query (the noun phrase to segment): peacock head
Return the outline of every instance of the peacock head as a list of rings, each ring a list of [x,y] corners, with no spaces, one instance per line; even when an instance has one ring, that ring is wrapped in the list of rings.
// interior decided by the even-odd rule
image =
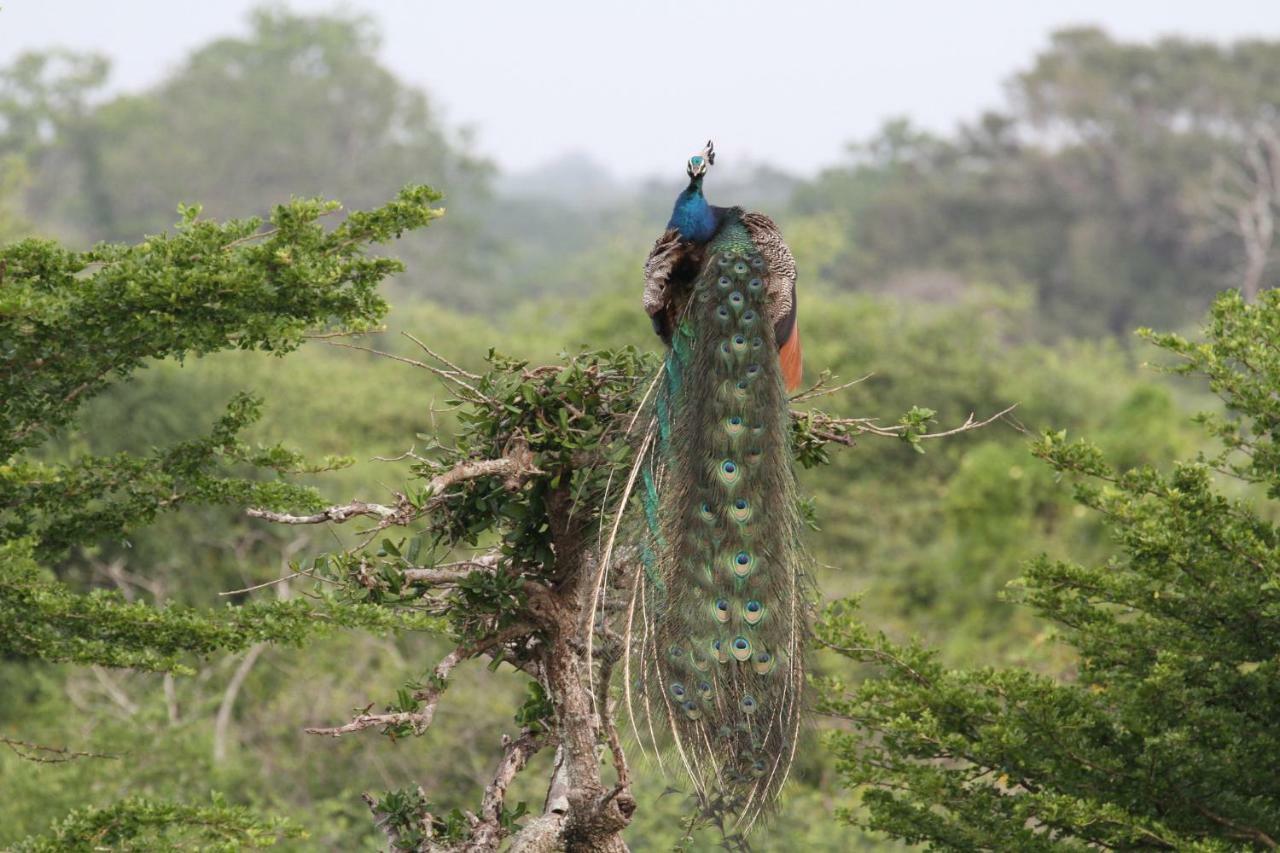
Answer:
[[[695,180],[704,176],[710,166],[714,165],[715,157],[713,142],[709,140],[701,152],[690,157],[687,163],[687,173],[690,178]]]

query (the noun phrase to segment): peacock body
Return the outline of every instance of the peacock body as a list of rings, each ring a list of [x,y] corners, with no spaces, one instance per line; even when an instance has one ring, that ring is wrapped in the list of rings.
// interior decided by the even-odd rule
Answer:
[[[789,434],[787,389],[799,384],[800,370],[793,259],[770,219],[738,208],[713,208],[702,199],[701,178],[714,156],[709,143],[703,154],[690,160],[690,187],[677,201],[667,232],[659,239],[646,266],[645,307],[669,348],[654,404],[652,449],[642,459],[642,497],[648,537],[643,559],[645,576],[628,620],[643,714],[651,736],[669,729],[677,752],[703,798],[751,819],[771,804],[787,776],[802,719],[807,599]]]

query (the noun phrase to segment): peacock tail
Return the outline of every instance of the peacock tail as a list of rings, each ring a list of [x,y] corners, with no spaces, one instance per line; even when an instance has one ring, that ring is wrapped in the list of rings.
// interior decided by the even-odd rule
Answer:
[[[786,383],[775,330],[777,254],[762,245],[750,214],[728,209],[713,238],[697,251],[699,266],[690,286],[663,296],[673,308],[668,353],[653,407],[654,439],[641,467],[638,489],[648,536],[641,552],[645,582],[638,583],[627,619],[640,713],[652,741],[667,731],[700,796],[750,821],[774,801],[787,776],[795,752],[802,715],[808,598],[799,537],[800,527],[790,445]]]

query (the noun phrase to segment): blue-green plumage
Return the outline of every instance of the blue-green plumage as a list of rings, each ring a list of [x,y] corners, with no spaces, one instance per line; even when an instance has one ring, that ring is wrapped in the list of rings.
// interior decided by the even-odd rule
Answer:
[[[712,226],[697,273],[679,298],[681,304],[655,406],[657,477],[646,475],[643,486],[646,521],[656,566],[646,594],[645,612],[652,614],[639,657],[649,716],[667,719],[680,755],[704,797],[751,816],[770,804],[784,780],[796,746],[802,703],[806,610],[786,392],[772,323],[766,322],[768,263],[736,209],[728,209]]]

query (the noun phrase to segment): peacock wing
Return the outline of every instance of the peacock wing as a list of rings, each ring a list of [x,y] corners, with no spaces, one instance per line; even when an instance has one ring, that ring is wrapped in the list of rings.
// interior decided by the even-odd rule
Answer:
[[[774,339],[778,347],[784,380],[788,390],[794,390],[801,385],[803,361],[797,322],[796,267],[794,258],[775,223],[766,215],[754,211],[741,215],[741,221],[767,265],[765,284],[766,299],[765,314],[774,327]]]

